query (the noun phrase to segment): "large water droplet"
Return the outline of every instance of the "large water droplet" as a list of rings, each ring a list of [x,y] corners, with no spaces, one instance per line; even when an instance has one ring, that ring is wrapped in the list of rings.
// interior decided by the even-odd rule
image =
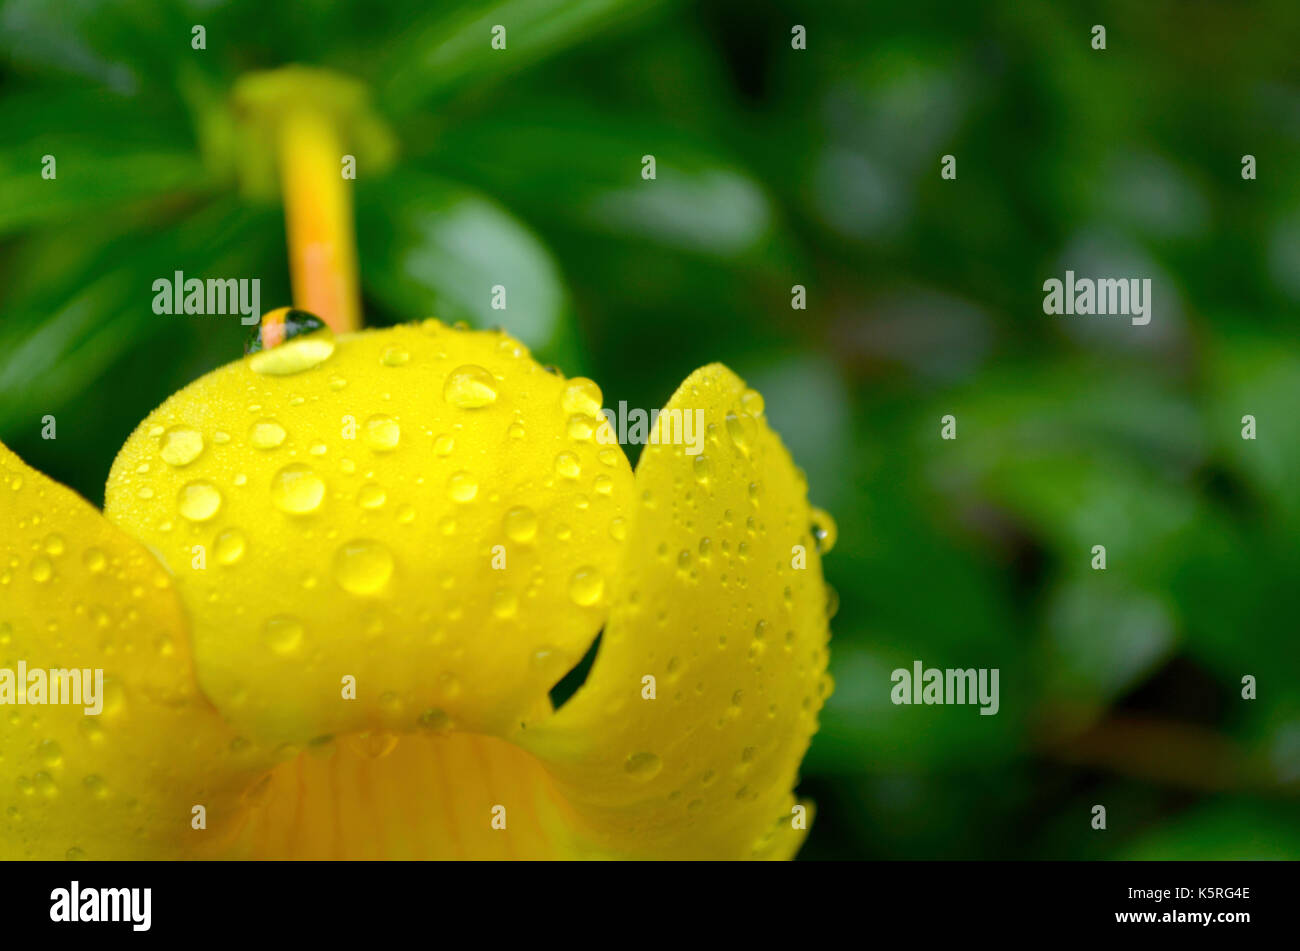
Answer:
[[[244,554],[246,547],[246,538],[238,529],[232,529],[223,530],[215,540],[214,552],[218,563],[225,565],[231,565],[238,561]]]
[[[568,436],[575,441],[586,441],[592,438],[598,420],[590,416],[578,413],[570,416],[567,425]]]
[[[276,420],[264,419],[254,423],[250,428],[249,435],[250,445],[259,450],[266,450],[273,449],[281,445],[286,437],[286,431]]]
[[[177,426],[165,431],[160,440],[160,455],[165,462],[176,467],[183,467],[195,461],[204,450],[204,441],[200,432],[192,428],[181,426]]]
[[[590,417],[598,417],[602,406],[603,396],[598,385],[592,380],[579,377],[571,380],[566,384],[561,397],[561,406],[567,414],[580,414]]]
[[[747,413],[755,418],[759,417],[764,413],[765,407],[765,403],[763,397],[756,391],[752,389],[747,389],[742,392],[740,399],[742,409]]]
[[[757,425],[753,417],[747,413],[735,414],[730,412],[726,417],[726,429],[732,441],[741,452],[747,455],[753,448],[756,437]]]
[[[572,600],[580,606],[589,606],[598,602],[604,594],[604,577],[597,568],[590,566],[585,566],[576,570],[570,578],[569,587],[569,593]]]
[[[178,497],[178,509],[181,515],[191,521],[200,522],[209,520],[219,511],[223,499],[217,488],[207,481],[193,481],[181,488]]]
[[[365,438],[370,447],[377,451],[390,451],[396,448],[400,439],[400,427],[397,421],[386,415],[378,414],[368,418],[365,423]]]
[[[342,545],[337,551],[334,558],[334,575],[340,586],[352,594],[361,595],[373,594],[381,589],[392,576],[395,562],[392,553],[381,542],[365,539],[357,539]]]
[[[525,543],[530,541],[536,536],[538,528],[538,520],[536,515],[529,507],[519,506],[509,509],[504,518],[504,529],[508,538],[517,543]]]
[[[581,464],[577,456],[573,453],[565,451],[558,454],[555,461],[555,472],[563,478],[577,480],[581,474]]]
[[[328,359],[336,349],[332,332],[327,328],[323,327],[275,346],[252,353],[248,358],[250,368],[257,373],[267,375],[289,375],[303,372],[319,365]]]
[[[498,397],[496,380],[489,371],[479,365],[467,364],[457,368],[448,375],[444,385],[443,393],[445,401],[458,408],[465,409],[479,408],[492,404]]]
[[[318,509],[325,495],[325,483],[310,466],[300,463],[295,463],[284,467],[274,476],[271,489],[272,499],[275,505],[284,512],[291,514],[307,514]]]
[[[367,483],[358,491],[357,502],[362,508],[375,509],[383,506],[386,501],[386,493],[382,486],[375,483]]]
[[[455,473],[448,480],[448,492],[451,499],[460,503],[467,503],[473,500],[477,495],[479,487],[478,482],[472,473],[463,470]]]
[[[647,780],[659,773],[662,767],[662,762],[659,756],[650,752],[637,752],[628,756],[625,762],[625,771],[639,780]]]
[[[274,652],[281,655],[291,654],[299,648],[304,637],[304,629],[302,623],[297,619],[288,615],[281,615],[270,618],[265,624],[263,631],[264,640],[268,647]]]
[[[48,581],[52,577],[55,572],[55,565],[48,559],[43,554],[31,560],[31,579],[40,585]]]
[[[811,508],[812,533],[816,541],[819,552],[823,554],[830,552],[837,541],[838,533],[836,522],[830,514],[821,508]]]

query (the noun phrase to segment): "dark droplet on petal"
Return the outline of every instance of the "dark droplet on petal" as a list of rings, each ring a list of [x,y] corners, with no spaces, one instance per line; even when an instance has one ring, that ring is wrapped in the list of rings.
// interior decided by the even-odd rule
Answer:
[[[245,343],[245,355],[271,349],[297,337],[317,332],[326,328],[326,324],[320,317],[305,311],[287,307],[283,307],[265,313],[256,327],[252,328]]]

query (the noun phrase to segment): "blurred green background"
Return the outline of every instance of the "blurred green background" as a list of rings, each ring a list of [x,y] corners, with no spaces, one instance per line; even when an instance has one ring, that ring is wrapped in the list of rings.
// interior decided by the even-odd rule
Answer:
[[[608,405],[659,406],[692,368],[720,358],[765,393],[769,417],[808,474],[813,500],[838,517],[840,541],[825,563],[840,600],[830,659],[837,686],[804,767],[801,788],[819,807],[803,858],[1300,858],[1300,339],[1300,7],[1293,2],[1202,2],[703,2],[513,0],[499,3],[204,3],[11,0],[0,5],[0,440],[98,504],[112,456],[136,423],[176,388],[242,353],[237,319],[154,316],[151,281],[171,275],[261,277],[264,309],[290,300],[279,200],[255,194],[241,169],[257,160],[228,102],[241,74],[293,62],[332,68],[365,81],[397,147],[387,167],[358,143],[357,222],[367,321],[380,325],[430,315],[511,329],[543,360],[600,381]],[[1081,275],[1152,277],[1153,323],[1044,316],[1042,282],[1071,268]],[[889,671],[919,659],[928,666],[1000,668],[1001,712],[982,718],[974,707],[892,706]],[[490,310],[488,287],[508,284],[509,310]],[[1090,570],[1092,545],[1107,545],[1108,570]],[[57,156],[57,183],[39,177],[42,155]],[[657,156],[657,181],[641,181],[641,155]],[[1092,804],[1108,807],[1107,831],[1090,829]],[[957,156],[957,180],[940,179],[941,155]],[[956,441],[938,438],[945,413],[958,418]],[[496,23],[508,26],[506,51],[488,47]],[[58,440],[39,437],[44,414],[57,416]],[[1107,50],[1091,49],[1092,24],[1107,26]],[[807,287],[807,310],[790,309],[792,285]],[[1242,676],[1258,678],[1258,700],[1241,699]],[[1256,156],[1258,180],[1241,179],[1242,155]],[[1242,415],[1257,417],[1258,439],[1241,439]],[[807,27],[807,50],[791,49],[792,25]],[[191,49],[191,25],[206,27],[206,50]]]

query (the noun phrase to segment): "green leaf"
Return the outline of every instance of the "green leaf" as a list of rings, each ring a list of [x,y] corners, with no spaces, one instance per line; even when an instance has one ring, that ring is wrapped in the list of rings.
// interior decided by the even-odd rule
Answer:
[[[695,253],[725,258],[755,256],[775,242],[775,212],[767,193],[737,163],[720,154],[716,148],[664,123],[650,123],[579,109],[563,102],[543,101],[448,130],[438,144],[438,166],[451,168],[459,176],[540,220],[563,221],[593,232],[654,243]],[[644,157],[654,156],[655,179],[643,179]]]
[[[502,0],[488,4],[463,1],[440,5],[405,30],[398,41],[389,43],[376,68],[381,80],[381,101],[396,115],[405,115],[422,103],[478,78],[501,78],[656,6],[659,0]],[[493,49],[493,28],[505,26],[505,49]]]
[[[212,186],[211,176],[193,149],[188,132],[179,114],[160,112],[100,90],[80,89],[11,97],[0,103],[0,128],[6,129],[0,156],[0,235],[39,224],[63,223],[80,216],[102,214],[125,203],[165,196],[173,202],[178,195]]]
[[[498,204],[467,187],[417,173],[401,173],[358,187],[358,225],[362,275],[367,293],[407,321],[433,315],[446,322],[464,320],[481,327],[500,325],[533,349],[545,348],[562,336],[568,304],[559,269],[541,242]],[[505,309],[493,309],[494,286],[505,288]]]

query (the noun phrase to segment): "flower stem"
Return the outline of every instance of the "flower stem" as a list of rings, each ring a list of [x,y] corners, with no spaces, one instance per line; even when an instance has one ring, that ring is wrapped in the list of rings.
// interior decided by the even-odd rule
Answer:
[[[306,106],[285,112],[279,125],[277,147],[285,213],[294,306],[321,317],[336,333],[353,331],[361,328],[358,270],[352,200],[349,182],[342,177],[342,149],[338,130],[331,116],[319,109]]]

